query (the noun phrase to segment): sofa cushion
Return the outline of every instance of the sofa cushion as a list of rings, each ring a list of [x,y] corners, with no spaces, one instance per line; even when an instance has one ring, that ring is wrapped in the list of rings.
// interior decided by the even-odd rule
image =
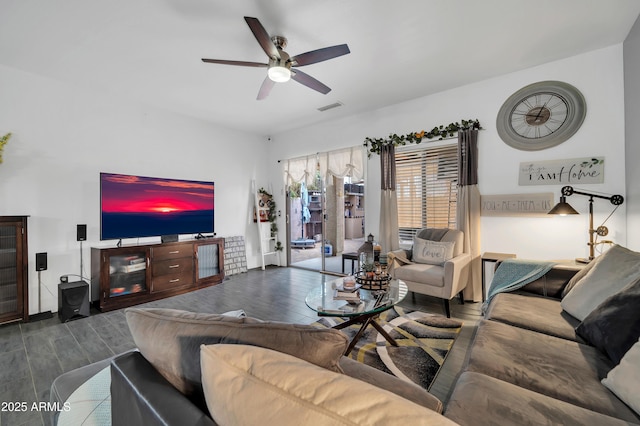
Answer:
[[[441,413],[443,408],[441,401],[422,387],[408,380],[402,379],[383,371],[347,357],[343,356],[340,362],[341,367],[346,375],[370,384],[376,387],[387,390],[395,394],[431,410]]]
[[[640,253],[635,252],[618,245],[614,246],[599,257],[597,262],[562,300],[563,309],[582,322],[588,314],[607,298],[616,293],[640,277]]]
[[[143,356],[174,386],[184,394],[194,398],[198,402],[202,402],[202,393],[199,346],[205,344],[226,343],[255,345],[281,351],[334,371],[341,372],[339,362],[348,345],[348,339],[344,334],[336,330],[305,325],[298,325],[273,322],[264,322],[251,318],[239,318],[213,314],[203,314],[170,309],[152,309],[128,308],[125,313],[133,339]]]
[[[635,422],[638,418],[628,407],[600,383],[613,366],[610,360],[596,348],[586,345],[493,321],[482,320],[469,355],[467,370],[484,374],[545,395],[607,415]]]
[[[618,364],[624,355],[640,337],[640,278],[619,292],[609,297],[587,316],[583,322],[576,328],[576,332],[588,342],[608,355],[614,363]]]
[[[602,380],[602,383],[613,392],[628,405],[640,416],[640,391],[639,387],[640,381],[640,342],[638,340],[624,356],[620,362],[620,364],[610,371],[606,378]]]
[[[324,369],[289,355],[262,348],[239,345],[209,345],[201,348],[202,378],[207,403],[213,418],[218,424],[271,425],[344,425],[367,424],[410,424],[453,425],[454,423],[439,414],[389,392],[353,378]]]
[[[463,372],[459,378],[447,405],[444,416],[464,426],[521,426],[554,425],[573,426],[596,425],[629,425],[625,421],[602,414],[516,386],[510,383],[481,374],[473,372]]]
[[[574,265],[557,264],[543,276],[527,284],[526,286],[522,287],[522,291],[529,293],[550,297],[560,300],[563,296],[563,293],[568,283],[576,274],[582,270],[582,267]]]
[[[543,297],[513,293],[500,293],[493,298],[485,315],[485,319],[496,321],[526,329],[574,341],[584,342],[576,333],[575,328],[581,323],[563,311],[559,300]]]
[[[412,261],[419,263],[423,263],[437,265],[442,265],[453,257],[454,242],[444,242],[425,240],[414,236],[414,242],[412,251],[413,255]]]
[[[438,287],[444,287],[444,266],[416,263],[404,265],[402,267],[394,269],[393,274],[394,278],[399,280],[406,281],[416,282]]]

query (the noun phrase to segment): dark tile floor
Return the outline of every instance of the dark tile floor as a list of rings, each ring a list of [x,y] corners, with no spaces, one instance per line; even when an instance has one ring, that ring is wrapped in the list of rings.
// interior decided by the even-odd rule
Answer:
[[[62,373],[112,356],[134,348],[135,344],[128,330],[123,310],[104,313],[95,312],[89,317],[61,324],[57,316],[41,321],[0,326],[0,426],[43,425],[49,423],[49,412],[32,409],[34,403],[47,402],[52,381]],[[173,308],[198,312],[219,313],[231,310],[244,309],[248,316],[267,320],[306,324],[317,321],[316,313],[305,306],[304,299],[310,289],[335,277],[301,269],[273,267],[263,271],[258,269],[230,277],[221,284],[194,292],[146,304],[140,306]],[[457,364],[464,356],[464,349],[471,337],[472,331],[468,329],[454,345],[463,348],[457,356],[452,357],[451,368],[439,375],[440,383],[437,387],[441,399],[447,397],[447,392],[457,373]],[[439,314],[443,312],[441,301],[421,295],[407,297],[402,304],[409,307]],[[468,324],[475,324],[479,318],[479,304],[459,305],[452,300],[452,316],[462,319]]]

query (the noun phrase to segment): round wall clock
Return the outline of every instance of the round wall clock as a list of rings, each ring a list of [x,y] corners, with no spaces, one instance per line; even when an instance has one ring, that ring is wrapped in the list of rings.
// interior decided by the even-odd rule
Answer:
[[[545,149],[558,145],[573,136],[581,126],[586,114],[586,102],[580,91],[570,84],[558,81],[542,81],[527,86],[517,91],[505,101],[498,113],[497,120],[497,126],[498,134],[505,143],[514,148],[522,150],[532,151]]]

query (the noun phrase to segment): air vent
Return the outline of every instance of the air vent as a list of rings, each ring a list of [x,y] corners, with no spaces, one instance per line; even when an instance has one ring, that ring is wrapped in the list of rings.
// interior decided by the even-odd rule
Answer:
[[[328,110],[343,106],[344,104],[341,102],[338,102],[331,104],[318,108],[318,111],[323,112],[327,111]]]

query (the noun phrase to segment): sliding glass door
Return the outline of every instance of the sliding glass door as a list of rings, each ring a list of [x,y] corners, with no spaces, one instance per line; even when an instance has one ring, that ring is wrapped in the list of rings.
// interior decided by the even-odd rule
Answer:
[[[301,158],[284,161],[284,170],[287,181],[287,265],[330,273],[341,274],[343,269],[342,253],[356,251],[363,239],[364,222],[364,195],[363,186],[364,152],[362,147],[353,147],[340,150],[316,154]],[[354,236],[346,239],[347,225]],[[357,192],[352,195],[351,189]]]

